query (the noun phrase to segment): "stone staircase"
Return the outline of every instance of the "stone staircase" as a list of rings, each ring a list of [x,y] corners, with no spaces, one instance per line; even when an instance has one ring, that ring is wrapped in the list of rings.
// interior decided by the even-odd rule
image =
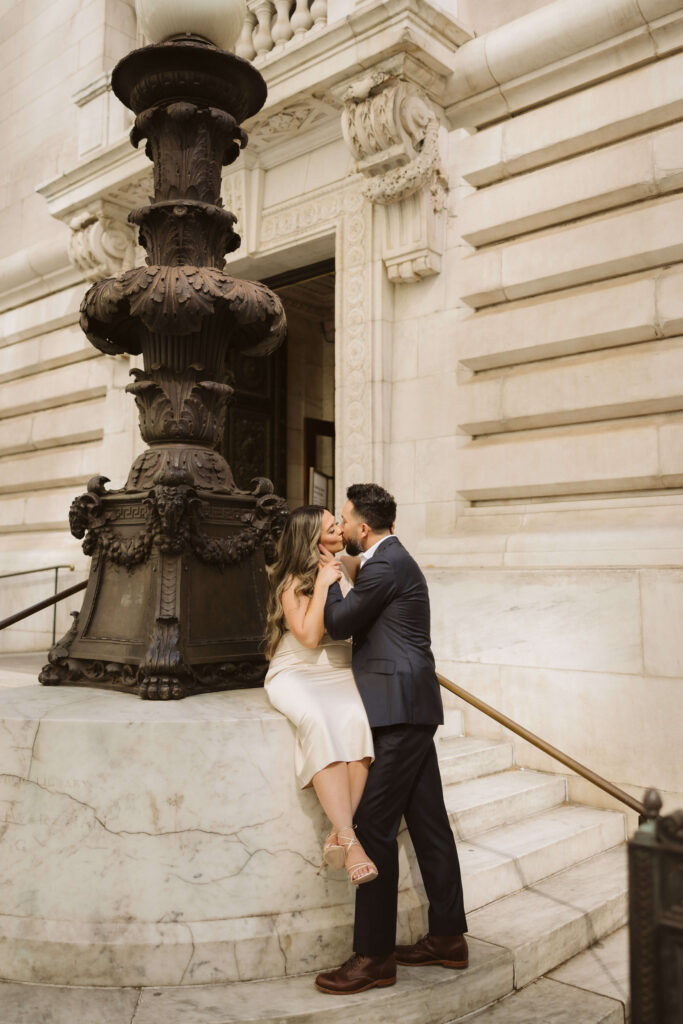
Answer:
[[[76,988],[0,983],[0,1021],[4,1024],[163,1024],[232,1024],[251,1022],[273,1024],[442,1024],[466,1019],[483,1023],[615,1024],[628,1020],[625,972],[627,890],[624,816],[566,803],[566,784],[561,777],[514,768],[513,745],[462,736],[462,714],[450,709],[438,743],[446,799],[462,862],[469,927],[470,969],[460,972],[438,968],[399,968],[398,985],[352,997],[329,997],[314,990],[312,975],[228,984],[136,989]],[[409,843],[401,836],[399,930],[403,938],[426,930],[419,873]],[[597,967],[602,949],[609,950],[603,970]]]

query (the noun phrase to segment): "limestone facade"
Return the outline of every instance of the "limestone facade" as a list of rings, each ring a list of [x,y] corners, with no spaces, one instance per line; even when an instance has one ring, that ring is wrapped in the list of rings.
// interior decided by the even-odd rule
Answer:
[[[236,275],[261,278],[335,259],[334,372],[337,501],[349,482],[375,478],[393,491],[400,505],[398,532],[426,566],[434,607],[434,646],[443,671],[638,796],[648,784],[662,788],[669,806],[683,803],[683,766],[674,754],[679,741],[682,662],[678,625],[683,611],[683,235],[680,229],[683,176],[683,4],[680,0],[485,0],[383,0],[298,3],[288,23],[282,5],[250,0],[249,21],[236,48],[261,69],[270,87],[267,107],[248,125],[249,148],[225,174],[224,203],[237,214],[243,246],[227,260]],[[0,572],[69,561],[82,573],[86,562],[66,527],[68,504],[90,476],[103,472],[120,486],[139,444],[132,401],[123,392],[133,360],[98,356],[78,329],[78,307],[87,282],[141,258],[125,216],[149,192],[149,162],[127,142],[127,116],[109,90],[110,67],[139,40],[132,5],[124,0],[28,0],[3,17],[3,90],[7,147],[0,227]],[[6,649],[44,648],[51,635],[50,615],[0,635]],[[47,593],[40,575],[2,587],[0,616]],[[555,770],[551,762],[520,744],[518,762]],[[496,730],[476,712],[465,712],[469,730],[487,734]],[[573,795],[597,803],[601,795],[572,779]]]

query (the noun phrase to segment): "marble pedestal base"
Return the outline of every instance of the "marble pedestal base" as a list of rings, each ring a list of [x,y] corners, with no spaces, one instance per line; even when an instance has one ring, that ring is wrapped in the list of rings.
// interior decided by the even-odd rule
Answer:
[[[33,685],[0,691],[0,805],[2,828],[0,859],[0,976],[7,980],[78,985],[151,986],[212,983],[282,976],[322,968],[344,959],[352,949],[353,891],[343,872],[316,876],[326,821],[312,790],[297,789],[293,771],[293,729],[270,705],[261,689],[199,695],[182,702],[145,702],[132,695],[64,686],[54,689]],[[420,900],[408,883],[402,914],[402,932],[421,915]]]

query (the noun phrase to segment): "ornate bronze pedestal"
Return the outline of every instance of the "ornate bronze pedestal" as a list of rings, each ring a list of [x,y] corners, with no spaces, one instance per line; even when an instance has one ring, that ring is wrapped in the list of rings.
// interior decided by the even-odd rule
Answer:
[[[197,692],[258,685],[266,668],[261,650],[266,586],[264,551],[272,543],[285,508],[268,480],[257,480],[249,493],[237,490],[229,465],[219,452],[232,390],[226,380],[230,345],[252,355],[267,355],[281,344],[286,330],[283,309],[277,296],[261,284],[233,279],[224,273],[224,255],[240,246],[233,215],[221,206],[221,166],[233,162],[247,141],[239,123],[259,110],[266,99],[266,84],[252,65],[198,37],[184,36],[132,52],[115,67],[111,84],[118,98],[137,114],[131,138],[134,145],[146,137],[146,153],[154,163],[154,196],[149,205],[130,213],[147,253],[147,265],[94,284],[81,306],[81,326],[92,344],[105,354],[143,354],[144,370],[133,370],[134,381],[128,387],[139,409],[141,434],[149,446],[135,461],[122,491],[106,491],[107,477],[95,477],[70,509],[70,529],[93,560],[83,606],[70,631],[51,651],[40,682],[91,685],[135,692],[150,699],[178,698]]]
[[[662,801],[658,791],[650,789],[646,793],[644,799],[646,818],[629,842],[629,915],[631,1006],[633,1024],[679,1024],[683,1018],[683,809],[666,816],[661,816]]]

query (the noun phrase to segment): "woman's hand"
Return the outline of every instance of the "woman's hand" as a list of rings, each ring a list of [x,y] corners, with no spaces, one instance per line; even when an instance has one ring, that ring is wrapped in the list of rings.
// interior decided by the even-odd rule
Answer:
[[[342,575],[341,565],[337,560],[325,561],[321,558],[319,565],[318,577],[316,582],[327,588],[340,579]]]
[[[328,565],[337,560],[335,555],[333,554],[321,544],[318,544],[318,549],[320,553],[320,557],[319,568]]]

